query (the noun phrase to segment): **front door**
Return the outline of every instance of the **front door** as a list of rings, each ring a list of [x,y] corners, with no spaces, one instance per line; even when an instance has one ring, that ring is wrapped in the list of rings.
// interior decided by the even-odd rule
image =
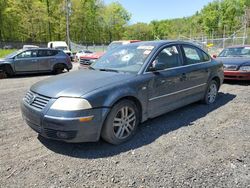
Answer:
[[[185,89],[184,79],[185,77],[185,68],[182,67],[182,59],[178,45],[173,45],[164,47],[153,61],[151,66],[156,66],[156,64],[161,64],[162,70],[149,73],[154,75],[152,79],[149,84],[148,103],[148,114],[150,118],[157,116],[171,110],[177,106],[179,102],[179,100],[183,98],[184,94],[183,89]],[[150,68],[147,72],[149,72]]]
[[[15,70],[17,72],[27,72],[38,71],[38,67],[37,50],[29,50],[25,51],[16,56],[14,60]]]

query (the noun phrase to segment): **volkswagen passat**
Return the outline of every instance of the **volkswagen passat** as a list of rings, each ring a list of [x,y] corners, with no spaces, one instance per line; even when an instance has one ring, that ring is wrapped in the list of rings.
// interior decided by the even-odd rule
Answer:
[[[98,141],[100,137],[112,144],[119,144],[126,141],[132,137],[136,131],[138,124],[145,121],[185,105],[201,100],[207,104],[211,104],[215,102],[218,91],[223,81],[223,69],[222,64],[215,61],[204,51],[190,43],[177,41],[153,41],[151,42],[141,42],[122,46],[108,52],[96,62],[90,66],[88,70],[80,70],[65,75],[61,75],[41,81],[32,86],[23,99],[21,106],[23,116],[26,123],[43,137],[70,142],[81,142]]]

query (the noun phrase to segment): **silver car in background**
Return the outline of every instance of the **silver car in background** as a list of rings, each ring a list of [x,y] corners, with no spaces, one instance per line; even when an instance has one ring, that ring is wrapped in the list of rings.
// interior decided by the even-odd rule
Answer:
[[[3,59],[0,59],[0,68],[1,72],[4,72],[7,76],[11,76],[19,74],[35,73],[46,72],[52,72],[57,74],[62,72],[64,69],[68,70],[72,69],[72,64],[69,56],[62,51],[60,50],[51,49],[43,48],[38,48],[36,49],[20,50],[12,53],[7,56]]]

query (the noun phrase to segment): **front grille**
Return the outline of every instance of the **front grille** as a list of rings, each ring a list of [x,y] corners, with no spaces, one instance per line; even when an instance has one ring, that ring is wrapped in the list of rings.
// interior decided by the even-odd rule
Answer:
[[[224,70],[234,71],[237,70],[238,66],[237,68],[237,65],[223,65]]]
[[[50,99],[50,98],[36,93],[29,91],[28,91],[24,98],[24,101],[30,105],[31,106],[39,110],[43,110],[48,103]]]
[[[80,63],[85,65],[89,65],[96,61],[96,59],[92,59],[80,58]]]

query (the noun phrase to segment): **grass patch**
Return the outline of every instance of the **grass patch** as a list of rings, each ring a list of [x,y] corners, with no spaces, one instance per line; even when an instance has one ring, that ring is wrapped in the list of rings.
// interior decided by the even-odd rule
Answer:
[[[17,50],[15,49],[0,49],[0,58],[2,58],[11,53]]]

